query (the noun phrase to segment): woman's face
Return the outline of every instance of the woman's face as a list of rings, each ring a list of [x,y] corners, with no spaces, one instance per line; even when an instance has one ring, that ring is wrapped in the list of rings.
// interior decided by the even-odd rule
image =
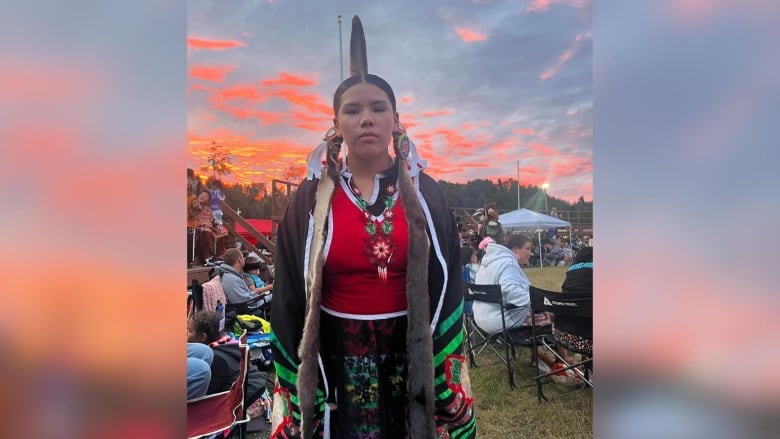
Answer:
[[[531,254],[531,242],[527,241],[523,246],[523,247],[519,249],[515,247],[512,250],[515,254],[520,265],[524,264],[528,264]]]
[[[383,90],[369,83],[359,83],[346,90],[341,96],[340,107],[334,121],[334,126],[344,139],[349,148],[350,158],[365,161],[380,159],[387,156],[387,149],[392,137],[393,130],[398,121],[398,114],[393,112],[393,108],[388,96]]]
[[[471,254],[470,261],[472,263],[476,263],[478,262],[478,258],[476,252],[474,252]]]
[[[202,205],[204,205],[208,204],[210,200],[210,196],[209,192],[203,191],[198,195],[198,199]]]

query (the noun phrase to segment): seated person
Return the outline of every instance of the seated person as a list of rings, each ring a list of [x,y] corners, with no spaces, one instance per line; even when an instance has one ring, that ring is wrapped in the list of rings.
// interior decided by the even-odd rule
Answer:
[[[463,281],[469,283],[475,283],[476,275],[480,265],[477,251],[473,248],[469,246],[463,246],[460,251],[461,255],[462,273]],[[467,300],[464,304],[464,311],[466,315],[471,316],[472,314],[473,301]]]
[[[530,308],[530,295],[529,290],[530,282],[521,269],[519,264],[527,264],[531,253],[531,242],[527,236],[520,234],[514,234],[506,241],[506,245],[496,243],[505,241],[505,233],[502,228],[498,227],[497,231],[490,241],[485,245],[485,253],[475,279],[477,284],[500,284],[505,307],[504,315],[507,329],[518,328],[522,326]],[[497,304],[478,302],[473,302],[474,321],[482,330],[492,334],[502,331],[501,316],[501,310]]]
[[[206,395],[211,381],[211,366],[214,356],[212,350],[207,346],[197,343],[193,343],[187,342],[187,400]]]
[[[562,248],[564,252],[564,256],[563,261],[565,265],[568,265],[572,263],[574,256],[574,250],[566,240],[565,239],[562,243]]]
[[[535,267],[539,266],[542,252],[542,248],[539,246],[535,240],[532,240],[532,244],[531,255],[528,262],[528,267]]]
[[[581,360],[579,353],[592,356],[592,318],[586,317],[562,316],[555,316],[553,333],[558,353],[569,363],[575,363]],[[568,268],[562,288],[562,294],[592,295],[592,281],[593,277],[592,266],[593,257],[591,247],[583,247],[577,254],[573,264]],[[554,370],[563,367],[562,363],[558,363],[554,355],[543,348],[539,348],[537,352],[543,361],[540,365],[544,370],[549,369]],[[576,385],[581,383],[572,370],[557,373],[552,377],[555,381],[563,384]]]
[[[554,332],[556,343],[570,350],[584,353],[589,355],[592,351],[592,318],[588,317],[559,316],[554,323],[555,328]],[[578,252],[573,264],[569,266],[562,287],[562,294],[574,294],[592,296],[593,282],[593,247],[585,247]]]
[[[460,251],[461,255],[462,273],[464,282],[475,283],[475,277],[480,265],[478,251],[469,246],[463,246]]]
[[[238,378],[241,356],[237,340],[225,336],[219,329],[220,315],[213,311],[202,310],[196,313],[189,319],[187,324],[188,344],[198,344],[213,352],[213,358],[210,369],[211,377],[207,390],[207,394],[217,393],[229,390],[232,384]],[[266,380],[266,374],[258,370],[253,364],[249,364],[245,392],[247,406],[258,400],[265,390]]]
[[[550,264],[552,266],[556,266],[564,260],[565,255],[564,251],[559,244],[558,241],[554,241],[551,247],[548,252],[545,256],[545,262]]]
[[[253,254],[249,254],[245,259],[243,270],[243,278],[250,290],[258,294],[267,294],[268,298],[264,301],[270,302],[271,298],[271,291],[273,287],[273,284],[265,284],[264,280],[260,277],[261,268],[265,268],[263,262],[258,257]]]
[[[241,251],[236,248],[231,248],[226,251],[223,257],[223,262],[214,268],[215,273],[221,276],[221,283],[228,304],[243,303],[258,297],[258,293],[252,291],[244,280],[242,273],[244,264],[244,259]],[[255,308],[265,303],[266,300],[259,300],[249,308]],[[270,300],[270,294],[269,296],[265,299]],[[266,290],[263,294],[267,294]]]

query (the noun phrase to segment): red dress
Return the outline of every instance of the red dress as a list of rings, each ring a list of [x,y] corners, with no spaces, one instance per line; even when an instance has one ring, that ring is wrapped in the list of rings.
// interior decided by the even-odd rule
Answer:
[[[336,188],[332,205],[323,281],[320,351],[328,380],[328,400],[337,404],[338,409],[330,414],[330,436],[357,439],[380,438],[402,438],[408,436],[406,374],[406,308],[407,225],[403,204],[396,193],[392,207],[378,217],[367,216],[352,193],[342,186]],[[369,217],[375,225],[373,236],[366,229]],[[382,226],[386,222],[392,223],[392,230],[386,235]],[[378,266],[386,266],[386,279],[382,279]],[[385,194],[379,198],[390,203]]]
[[[406,273],[408,240],[405,212],[401,200],[396,201],[392,209],[380,215],[374,236],[370,235],[365,229],[367,222],[364,212],[356,203],[355,198],[341,187],[337,187],[332,202],[330,234],[325,247],[326,260],[323,281],[322,303],[326,310],[344,314],[369,315],[397,314],[406,310]],[[386,280],[380,279],[378,265],[384,262],[386,266]],[[383,233],[382,224],[389,221],[392,225],[392,230],[388,236]]]

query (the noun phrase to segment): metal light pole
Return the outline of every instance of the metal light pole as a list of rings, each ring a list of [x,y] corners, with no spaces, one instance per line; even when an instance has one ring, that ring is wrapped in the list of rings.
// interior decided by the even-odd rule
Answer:
[[[518,211],[521,207],[520,206],[520,175],[519,158],[517,161],[517,207]]]
[[[548,207],[547,192],[548,187],[549,189],[549,184],[545,182],[545,183],[542,184],[541,188],[542,188],[544,192],[545,210],[545,215],[548,211]]]
[[[342,32],[341,25],[342,23],[341,16],[339,13],[338,17],[339,33],[339,42],[340,64],[340,75],[342,83],[344,79],[343,70],[343,59],[342,38]]]

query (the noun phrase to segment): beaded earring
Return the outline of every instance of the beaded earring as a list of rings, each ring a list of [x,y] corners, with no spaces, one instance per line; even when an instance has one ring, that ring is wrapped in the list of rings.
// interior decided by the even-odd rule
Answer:
[[[392,134],[393,138],[393,143],[394,151],[397,157],[405,161],[408,160],[410,149],[410,141],[407,134],[405,129],[399,120],[394,129]]]
[[[327,144],[327,153],[326,153],[328,168],[328,174],[335,182],[338,178],[339,174],[339,155],[342,143],[343,143],[343,137],[337,133],[335,127],[331,127],[326,133],[323,139]]]

